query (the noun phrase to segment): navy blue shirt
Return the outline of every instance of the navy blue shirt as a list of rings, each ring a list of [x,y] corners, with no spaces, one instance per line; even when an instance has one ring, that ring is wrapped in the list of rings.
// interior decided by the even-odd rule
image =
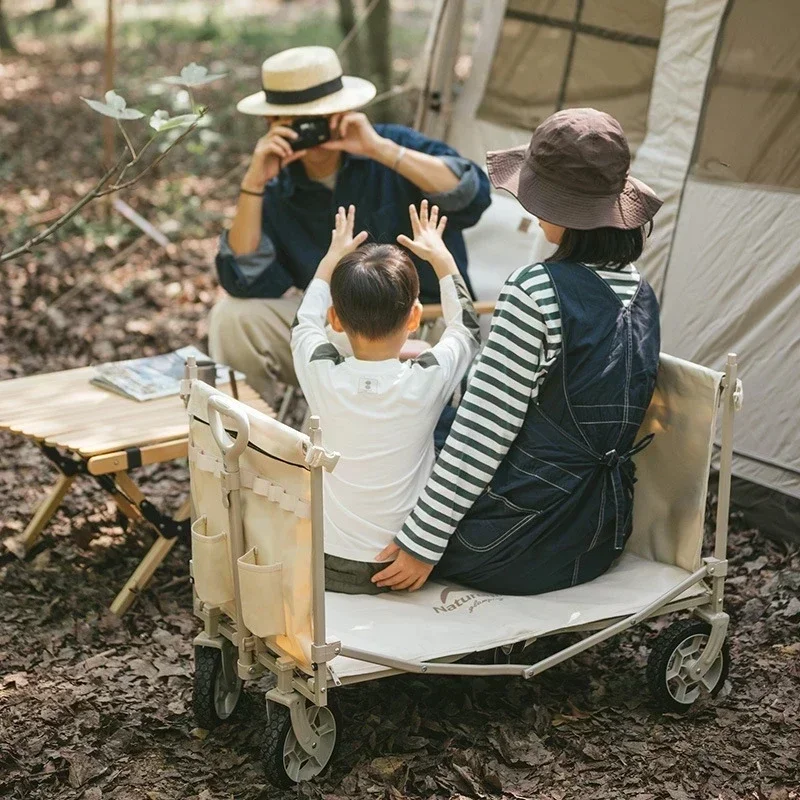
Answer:
[[[417,205],[425,196],[449,217],[444,239],[468,285],[466,247],[461,231],[475,224],[490,203],[489,183],[484,171],[447,145],[400,125],[375,125],[378,134],[412,150],[441,157],[459,179],[459,183],[453,190],[437,194],[426,194],[395,171],[371,159],[344,153],[333,192],[321,183],[309,179],[301,162],[294,162],[268,183],[265,190],[262,236],[257,252],[236,256],[227,244],[227,236],[223,235],[216,261],[220,283],[229,294],[236,297],[274,298],[282,296],[291,286],[306,289],[328,247],[336,208],[356,205],[355,231],[367,230],[370,242],[393,243],[401,232],[412,237],[408,211],[409,204]],[[412,255],[420,275],[420,296],[423,302],[439,302],[438,282],[430,265]]]

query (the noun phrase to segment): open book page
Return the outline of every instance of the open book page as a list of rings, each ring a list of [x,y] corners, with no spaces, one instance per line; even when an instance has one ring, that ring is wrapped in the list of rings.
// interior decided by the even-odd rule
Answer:
[[[188,346],[172,352],[160,355],[99,365],[95,375],[90,382],[100,387],[139,401],[149,400],[178,394],[186,360],[189,356],[193,356],[199,361],[208,361],[209,357],[193,346]],[[229,368],[224,365],[217,365],[217,373],[216,380],[218,384],[228,382]],[[237,380],[245,377],[240,373],[236,373]]]

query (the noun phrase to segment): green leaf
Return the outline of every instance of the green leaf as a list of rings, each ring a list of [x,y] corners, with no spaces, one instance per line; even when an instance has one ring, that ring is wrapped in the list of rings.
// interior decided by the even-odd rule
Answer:
[[[179,76],[169,76],[164,78],[163,82],[168,84],[189,87],[204,85],[213,82],[223,77],[228,73],[221,73],[213,74],[209,72],[207,67],[192,62],[188,65],[183,67]]]
[[[127,108],[127,104],[124,98],[112,90],[105,93],[105,103],[87,98],[81,98],[95,111],[105,116],[120,120],[131,120],[143,118],[145,115],[141,112],[132,108]]]

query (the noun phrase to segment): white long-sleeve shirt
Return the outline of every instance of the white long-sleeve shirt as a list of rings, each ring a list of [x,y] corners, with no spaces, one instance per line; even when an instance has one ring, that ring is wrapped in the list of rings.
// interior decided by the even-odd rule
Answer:
[[[325,334],[326,314],[331,303],[330,286],[317,278],[307,288],[292,334],[291,345],[296,374],[312,413],[320,417],[325,447],[342,454],[335,470],[324,477],[325,553],[343,558],[372,563],[399,532],[432,472],[434,457],[433,431],[441,412],[475,356],[479,345],[477,318],[461,276],[448,276],[439,283],[446,328],[439,343],[416,359],[402,362],[396,358],[379,361],[368,361],[342,356]]]

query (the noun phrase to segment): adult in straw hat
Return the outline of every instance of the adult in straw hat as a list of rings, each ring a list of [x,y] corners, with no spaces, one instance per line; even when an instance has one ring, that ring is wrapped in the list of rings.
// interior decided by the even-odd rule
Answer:
[[[585,583],[605,571],[619,554],[631,530],[634,471],[632,456],[649,442],[635,439],[653,392],[659,359],[659,308],[653,292],[634,266],[661,202],[650,188],[629,175],[630,151],[620,124],[608,114],[590,108],[565,110],[550,116],[535,130],[529,145],[487,154],[488,172],[495,187],[509,191],[538,221],[556,253],[545,262],[516,269],[504,285],[489,334],[431,478],[397,539],[376,560],[396,559],[372,580],[385,587],[419,589],[435,566],[437,578],[495,593],[532,594]]]
[[[216,261],[220,282],[228,294],[212,311],[209,334],[212,357],[242,370],[256,390],[268,393],[272,371],[285,382],[296,383],[289,346],[290,329],[300,298],[283,296],[292,287],[302,290],[308,285],[328,246],[337,207],[356,205],[356,229],[368,231],[373,242],[395,242],[398,234],[412,235],[407,208],[426,198],[449,217],[445,241],[466,278],[467,254],[461,230],[475,224],[490,202],[489,181],[481,169],[444,144],[400,125],[372,125],[364,113],[357,111],[375,98],[375,86],[367,80],[343,74],[336,52],[326,47],[309,46],[290,49],[268,58],[261,67],[261,89],[238,102],[240,113],[265,118],[268,130],[257,142],[241,187],[231,229],[222,235]],[[423,302],[439,301],[438,284],[430,265],[416,258]],[[309,130],[316,139],[303,144]]]

